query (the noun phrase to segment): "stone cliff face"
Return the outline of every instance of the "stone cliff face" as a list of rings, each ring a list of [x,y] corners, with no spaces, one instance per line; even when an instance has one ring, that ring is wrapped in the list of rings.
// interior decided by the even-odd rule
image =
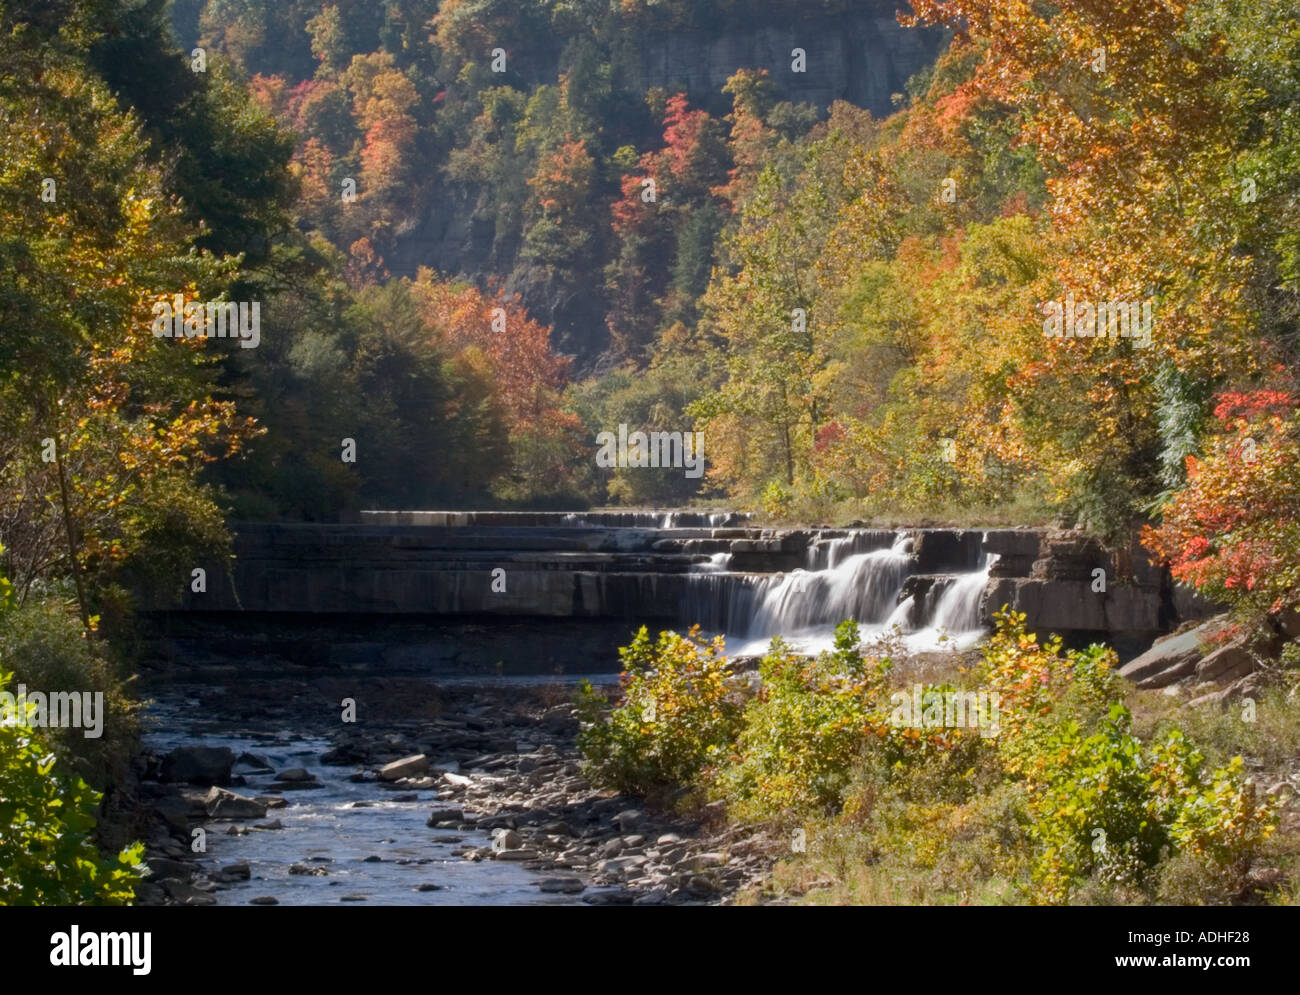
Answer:
[[[645,38],[634,72],[634,82],[641,91],[650,87],[685,88],[693,102],[718,114],[730,108],[721,88],[738,68],[767,68],[783,99],[813,104],[824,111],[836,100],[845,100],[885,117],[892,109],[891,95],[902,92],[908,78],[935,61],[942,39],[942,32],[904,28],[896,21],[893,2],[864,4],[860,11],[847,15],[752,26],[715,35],[695,33],[667,34]],[[792,72],[792,50],[802,48],[806,55],[805,72]]]

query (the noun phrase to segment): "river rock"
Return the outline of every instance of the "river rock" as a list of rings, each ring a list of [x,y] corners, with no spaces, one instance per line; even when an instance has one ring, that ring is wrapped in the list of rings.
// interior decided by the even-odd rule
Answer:
[[[274,773],[274,769],[268,760],[263,757],[245,751],[234,761],[234,765],[247,773],[260,774]]]
[[[181,904],[187,906],[213,906],[217,904],[216,898],[210,894],[190,884],[169,879],[162,880],[162,886],[170,897]]]
[[[194,865],[188,862],[164,857],[148,857],[145,862],[151,873],[151,877],[155,879],[169,878],[182,881],[187,881],[191,879],[195,871]]]
[[[459,825],[464,819],[463,811],[458,808],[440,808],[431,811],[426,824],[429,828],[435,828],[444,823]]]
[[[249,900],[249,905],[267,906],[279,905],[278,899],[272,896],[258,896]]]
[[[644,820],[644,815],[642,811],[635,809],[626,809],[615,815],[614,822],[621,832],[627,834],[632,833],[639,828]]]
[[[523,844],[523,837],[513,829],[505,828],[499,828],[492,833],[492,847],[495,852],[501,852],[519,849]]]
[[[160,780],[167,782],[176,782],[200,785],[224,785],[229,783],[235,754],[227,747],[184,746],[174,749],[163,757],[160,768]]]
[[[214,875],[214,879],[224,883],[233,883],[243,881],[249,881],[251,877],[251,866],[247,860],[239,860],[223,868]]]
[[[213,786],[205,798],[205,805],[208,816],[212,818],[231,819],[241,819],[260,818],[266,815],[266,806],[249,797],[239,795],[225,789]]]
[[[275,775],[273,780],[277,782],[312,782],[317,778],[303,767],[286,769]]]
[[[545,893],[576,894],[583,892],[586,888],[584,882],[577,878],[569,877],[551,877],[542,879],[538,883],[540,892]]]
[[[394,781],[404,778],[421,776],[429,772],[429,762],[425,754],[421,753],[405,757],[387,764],[380,768],[378,773],[381,780],[388,781]]]

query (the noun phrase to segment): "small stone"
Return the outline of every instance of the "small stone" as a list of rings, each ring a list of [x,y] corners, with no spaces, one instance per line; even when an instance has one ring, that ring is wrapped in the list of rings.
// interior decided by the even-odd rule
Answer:
[[[429,892],[441,890],[443,886],[429,882],[425,882],[416,886],[414,890],[418,892]]]
[[[492,846],[494,851],[500,852],[519,849],[523,843],[523,837],[513,829],[502,828],[494,831],[492,837],[493,841]]]
[[[278,899],[272,896],[258,896],[249,900],[249,905],[268,906],[279,905]]]

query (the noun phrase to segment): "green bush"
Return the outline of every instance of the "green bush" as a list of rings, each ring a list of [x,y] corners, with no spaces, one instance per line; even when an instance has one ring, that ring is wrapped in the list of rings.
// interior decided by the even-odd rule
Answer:
[[[15,723],[0,723],[0,905],[123,905],[132,901],[137,877],[134,867],[142,857],[143,847],[139,844],[121,851],[114,860],[104,860],[92,838],[101,795],[89,788],[83,779],[55,774],[56,759],[27,726]],[[0,671],[0,690],[7,686],[12,675]]]
[[[103,647],[86,639],[74,609],[57,597],[31,598],[22,607],[14,606],[0,613],[0,661],[11,671],[15,685],[22,682],[30,692],[103,693],[102,734],[88,739],[79,728],[49,729],[44,735],[63,765],[99,789],[122,779],[138,734],[137,704],[128,698],[110,663],[103,655]]]
[[[738,814],[751,817],[772,817],[784,812],[830,811],[837,807],[852,776],[853,765],[871,731],[883,725],[878,705],[890,660],[865,659],[858,649],[859,631],[851,620],[838,626],[834,649],[812,661],[793,652],[777,637],[760,663],[762,689],[747,705],[734,761],[721,774],[719,786]]]
[[[609,701],[585,681],[580,686],[577,703],[583,726],[577,742],[588,762],[589,774],[595,781],[630,793],[653,795],[692,783],[703,769],[724,759],[740,729],[741,705],[739,693],[730,687],[721,636],[706,643],[694,626],[686,636],[662,631],[655,643],[642,626],[631,644],[619,650],[623,666],[621,702],[607,713]]]

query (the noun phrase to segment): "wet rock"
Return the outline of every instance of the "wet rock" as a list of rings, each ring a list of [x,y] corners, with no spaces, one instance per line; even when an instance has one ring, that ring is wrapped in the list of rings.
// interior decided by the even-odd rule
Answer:
[[[319,761],[322,765],[335,766],[345,766],[368,763],[370,753],[355,744],[341,744],[320,755]]]
[[[160,767],[160,779],[166,782],[202,785],[225,785],[229,783],[234,759],[233,751],[225,747],[184,746],[174,749],[163,757]]]
[[[209,791],[204,800],[207,815],[212,818],[229,819],[241,819],[260,818],[266,815],[266,806],[251,798],[214,786]]]
[[[312,876],[326,876],[330,873],[326,868],[298,862],[290,865],[289,872],[290,875]]]
[[[164,880],[162,884],[163,888],[172,899],[183,905],[195,907],[204,906],[213,906],[217,904],[216,898],[206,892],[186,883]]]
[[[431,811],[426,824],[430,827],[437,827],[443,824],[458,825],[464,820],[464,812],[458,808],[440,808]]]
[[[268,760],[256,754],[244,752],[234,762],[234,767],[239,768],[245,773],[262,774],[273,773],[274,769]]]
[[[247,860],[241,860],[224,867],[213,877],[224,883],[232,883],[242,881],[249,881],[251,877],[251,867]]]
[[[637,892],[626,888],[609,888],[607,889],[590,890],[582,896],[581,901],[586,904],[598,906],[621,905],[633,905],[639,896]]]
[[[282,830],[283,826],[281,820],[277,819],[261,823],[255,823],[253,826],[254,829],[269,831]]]
[[[274,780],[278,782],[309,782],[316,781],[316,777],[304,768],[299,767],[287,769],[275,775]]]
[[[258,896],[249,900],[249,905],[268,906],[279,905],[278,899],[272,896]]]
[[[544,893],[577,894],[583,892],[587,886],[580,879],[572,877],[550,877],[541,879],[538,883],[540,891]]]
[[[414,890],[418,892],[430,892],[440,890],[444,887],[435,883],[425,882],[416,886]]]

